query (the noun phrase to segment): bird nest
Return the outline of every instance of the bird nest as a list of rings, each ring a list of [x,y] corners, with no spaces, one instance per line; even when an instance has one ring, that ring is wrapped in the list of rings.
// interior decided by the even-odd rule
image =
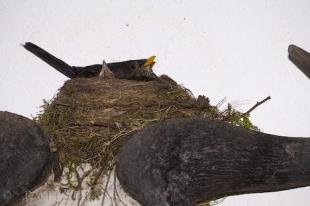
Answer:
[[[153,81],[138,81],[118,79],[78,78],[67,81],[59,91],[56,97],[43,105],[43,110],[36,119],[43,129],[53,142],[57,156],[54,166],[54,175],[56,181],[62,179],[62,186],[76,191],[81,189],[83,180],[88,176],[88,184],[93,192],[89,194],[94,198],[101,195],[104,191],[94,188],[102,188],[100,180],[109,174],[114,165],[115,159],[121,147],[130,135],[149,125],[166,119],[180,117],[196,117],[218,119],[252,129],[258,129],[248,120],[248,115],[244,115],[228,106],[226,110],[220,112],[218,108],[209,104],[209,99],[204,96],[194,98],[189,90],[179,85],[167,76],[163,76]]]

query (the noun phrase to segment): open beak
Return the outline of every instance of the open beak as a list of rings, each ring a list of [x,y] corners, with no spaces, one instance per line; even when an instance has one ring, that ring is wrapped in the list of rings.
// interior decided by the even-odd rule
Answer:
[[[155,63],[155,61],[154,61],[156,57],[157,56],[150,56],[145,62],[143,65],[143,68],[147,70],[152,68],[152,67]]]

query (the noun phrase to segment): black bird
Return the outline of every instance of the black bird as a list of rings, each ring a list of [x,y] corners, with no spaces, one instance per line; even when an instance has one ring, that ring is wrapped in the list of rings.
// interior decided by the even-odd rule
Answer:
[[[130,60],[126,61],[110,63],[106,64],[104,60],[102,64],[96,64],[88,66],[81,67],[71,66],[61,60],[57,58],[38,46],[30,42],[27,42],[22,46],[26,49],[54,68],[69,78],[88,77],[102,76],[104,77],[113,75],[115,78],[126,79],[139,80],[148,81],[156,79],[157,75],[153,72],[152,68],[155,63],[154,60],[156,56],[152,56],[147,59]]]

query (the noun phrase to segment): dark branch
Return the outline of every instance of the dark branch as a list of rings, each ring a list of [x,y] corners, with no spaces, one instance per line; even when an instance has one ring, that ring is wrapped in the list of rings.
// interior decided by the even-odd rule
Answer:
[[[271,99],[271,97],[269,96],[267,97],[261,101],[257,102],[254,106],[244,113],[243,116],[245,116],[249,115],[252,111],[265,102]]]

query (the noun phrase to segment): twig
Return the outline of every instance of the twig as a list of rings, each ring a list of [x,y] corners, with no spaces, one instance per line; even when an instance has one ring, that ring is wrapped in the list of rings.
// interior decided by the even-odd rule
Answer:
[[[116,196],[121,203],[125,206],[126,206],[128,205],[124,203],[119,194],[117,190],[117,185],[116,184],[117,180],[115,172],[115,168],[114,170],[114,197],[116,194]],[[115,199],[116,201],[116,198]]]
[[[79,193],[78,194],[78,197],[77,206],[80,206],[80,203],[82,199],[82,184],[85,178],[91,173],[93,169],[92,168],[83,173],[83,174],[84,175],[80,176],[77,170],[77,168],[75,168],[76,179],[77,181],[77,185],[75,189],[74,193],[72,193],[72,199],[74,198],[75,201],[75,192]]]
[[[60,106],[71,107],[71,105],[63,103],[55,103],[55,104]]]
[[[77,206],[80,206],[80,203],[82,199],[82,193],[81,188],[78,192],[78,197]]]
[[[104,166],[99,166],[101,167],[99,171],[100,172],[96,172],[98,173],[94,175],[94,179],[91,184],[91,187],[94,187],[97,183],[103,172],[105,168]]]
[[[85,127],[108,127],[112,124],[98,124],[100,123],[87,124],[71,123],[69,127],[67,128],[74,129],[72,128]]]
[[[113,186],[114,184],[113,197],[113,201],[116,206],[118,206],[117,200],[116,197],[117,197],[116,194],[116,176],[114,172],[114,179]]]
[[[242,116],[246,116],[250,114],[252,111],[265,102],[271,99],[271,97],[269,96],[267,97],[261,101],[257,102],[254,106],[244,113],[243,112]]]
[[[106,195],[108,195],[109,199],[110,197],[111,202],[113,202],[112,197],[109,196],[108,189],[107,190],[108,186],[108,185],[112,171],[113,170],[110,170],[107,175],[106,178],[106,183],[103,189],[103,195],[101,203],[101,206],[104,206],[104,203]]]
[[[90,169],[85,172],[84,172],[82,176],[80,176],[76,168],[75,167],[75,171],[77,182],[78,183],[76,187],[77,190],[81,190],[82,188],[82,184],[84,180],[93,170],[93,168]]]
[[[226,101],[226,97],[225,97],[214,107],[218,108]]]

